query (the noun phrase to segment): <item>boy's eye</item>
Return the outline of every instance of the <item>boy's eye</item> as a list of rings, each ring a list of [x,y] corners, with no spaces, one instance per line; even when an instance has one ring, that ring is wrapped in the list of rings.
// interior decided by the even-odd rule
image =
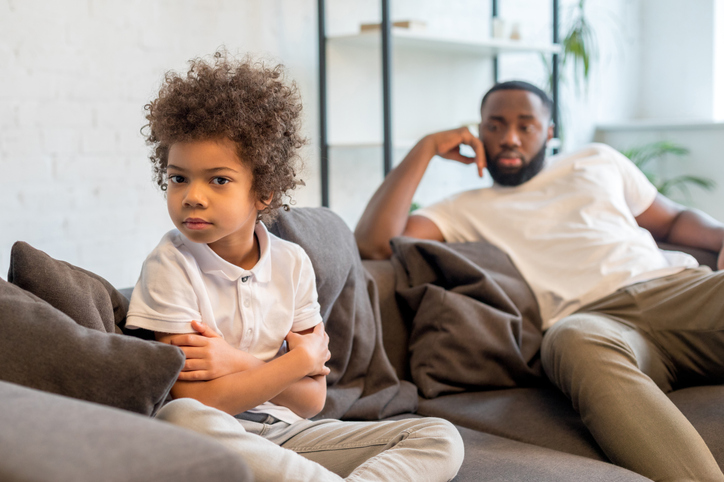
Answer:
[[[173,176],[169,176],[169,179],[172,183],[177,184],[182,183],[186,180],[185,179],[183,176],[177,175],[171,175]]]
[[[228,179],[221,177],[216,177],[211,181],[215,184],[219,185],[223,185],[231,181]]]

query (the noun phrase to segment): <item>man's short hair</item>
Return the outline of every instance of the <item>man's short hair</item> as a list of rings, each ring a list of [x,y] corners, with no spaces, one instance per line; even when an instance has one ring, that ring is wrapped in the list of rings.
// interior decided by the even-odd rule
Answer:
[[[492,88],[490,88],[484,96],[481,103],[481,111],[486,101],[491,94],[497,91],[506,90],[522,90],[530,92],[538,96],[543,103],[549,114],[553,112],[553,102],[546,92],[534,85],[524,81],[514,80],[495,84]]]

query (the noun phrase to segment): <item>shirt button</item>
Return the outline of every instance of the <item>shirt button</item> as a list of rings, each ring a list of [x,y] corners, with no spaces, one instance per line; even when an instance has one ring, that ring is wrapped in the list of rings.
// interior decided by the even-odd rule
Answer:
[[[250,302],[247,298],[243,303],[245,307],[249,307],[250,306]]]
[[[246,283],[248,280],[250,276],[246,276],[241,278],[242,283]]]

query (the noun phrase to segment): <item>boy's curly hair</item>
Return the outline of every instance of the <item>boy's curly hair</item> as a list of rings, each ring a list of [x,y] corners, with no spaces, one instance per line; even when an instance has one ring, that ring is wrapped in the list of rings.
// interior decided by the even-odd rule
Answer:
[[[300,124],[301,101],[295,84],[285,85],[282,66],[267,67],[263,62],[246,58],[240,61],[231,58],[224,49],[215,53],[211,62],[198,58],[190,61],[190,67],[185,76],[174,72],[167,72],[157,98],[145,106],[147,123],[142,130],[148,144],[154,148],[150,158],[153,165],[154,180],[162,190],[166,191],[168,183],[166,172],[169,150],[173,143],[227,137],[236,144],[239,157],[253,172],[252,188],[261,201],[271,200],[260,214],[265,222],[273,220],[280,206],[289,207],[282,202],[283,196],[303,182],[296,179],[296,167],[300,162],[298,151],[307,141],[299,134]]]

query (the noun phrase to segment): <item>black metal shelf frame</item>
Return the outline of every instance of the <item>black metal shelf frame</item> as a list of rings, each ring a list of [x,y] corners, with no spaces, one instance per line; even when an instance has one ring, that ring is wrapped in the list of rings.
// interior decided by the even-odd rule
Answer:
[[[381,28],[383,115],[383,166],[385,177],[392,168],[393,145],[392,124],[392,42],[389,0],[381,0],[382,19]],[[321,185],[321,196],[322,206],[329,207],[329,148],[327,130],[327,86],[326,43],[325,0],[318,0],[318,33],[319,97]],[[558,137],[559,97],[559,55],[555,52],[552,56],[552,71],[551,94],[553,105],[552,121],[554,122],[554,137]],[[558,23],[559,0],[552,0],[552,38],[553,44],[557,44],[559,40]],[[498,58],[496,54],[493,58],[493,81],[498,82]],[[498,0],[492,0],[492,18],[498,17]]]

